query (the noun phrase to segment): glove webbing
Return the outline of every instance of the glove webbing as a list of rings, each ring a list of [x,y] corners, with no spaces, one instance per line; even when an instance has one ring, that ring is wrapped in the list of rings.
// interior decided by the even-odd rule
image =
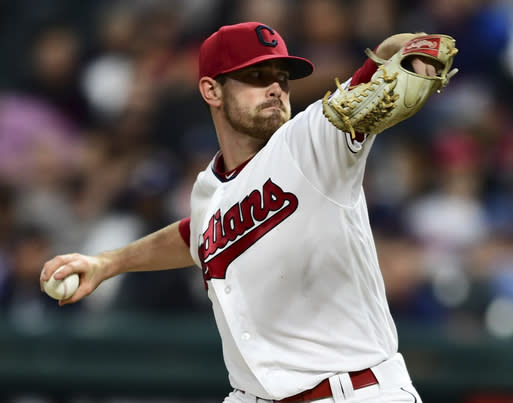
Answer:
[[[345,99],[335,100],[332,102],[327,101],[332,92],[327,92],[323,99],[323,104],[329,103],[332,108],[336,111],[346,126],[341,128],[339,122],[335,121],[328,115],[324,113],[330,122],[340,129],[345,131],[350,130],[352,140],[356,138],[356,133],[351,123],[350,116],[352,111],[354,112],[355,105],[361,102],[368,97],[368,91],[375,91],[375,87],[388,83],[388,88],[383,91],[382,96],[376,100],[376,105],[370,105],[360,112],[363,115],[360,121],[359,126],[366,128],[368,132],[377,123],[381,120],[390,115],[399,96],[398,94],[394,94],[394,90],[398,73],[389,76],[383,66],[378,67],[384,72],[382,76],[369,82],[350,87],[348,91],[343,89],[338,78],[334,80],[340,92],[348,92],[349,95]]]

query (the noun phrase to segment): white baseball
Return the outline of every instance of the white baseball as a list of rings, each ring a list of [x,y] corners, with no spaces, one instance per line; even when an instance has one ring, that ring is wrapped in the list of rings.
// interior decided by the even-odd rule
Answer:
[[[58,300],[66,299],[70,297],[74,294],[77,289],[79,285],[79,276],[76,272],[70,275],[61,280],[56,280],[53,276],[61,270],[62,270],[62,266],[61,268],[57,269],[52,276],[48,281],[44,282],[44,289],[47,294],[51,297]]]

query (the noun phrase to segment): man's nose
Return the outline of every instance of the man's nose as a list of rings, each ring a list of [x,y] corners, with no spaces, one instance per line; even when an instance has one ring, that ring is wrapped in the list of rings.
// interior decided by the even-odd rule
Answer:
[[[283,91],[283,89],[278,81],[273,81],[270,85],[268,91],[268,96],[275,97],[280,97]]]

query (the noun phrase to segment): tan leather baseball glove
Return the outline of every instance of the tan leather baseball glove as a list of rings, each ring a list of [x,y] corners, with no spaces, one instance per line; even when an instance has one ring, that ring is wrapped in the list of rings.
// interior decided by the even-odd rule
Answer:
[[[377,134],[390,127],[410,117],[419,111],[433,92],[439,91],[449,83],[450,78],[455,75],[459,69],[451,69],[454,57],[458,52],[453,38],[447,35],[435,34],[416,37],[408,42],[394,55],[389,60],[384,60],[375,55],[370,49],[366,49],[366,53],[379,67],[368,83],[363,83],[347,89],[342,88],[337,78],[335,81],[339,90],[334,94],[328,91],[323,100],[323,111],[328,120],[340,130],[349,133],[355,138],[355,132],[370,134]],[[425,76],[415,73],[411,67],[411,59],[416,56],[420,56],[432,59],[434,64],[439,67],[436,76]]]

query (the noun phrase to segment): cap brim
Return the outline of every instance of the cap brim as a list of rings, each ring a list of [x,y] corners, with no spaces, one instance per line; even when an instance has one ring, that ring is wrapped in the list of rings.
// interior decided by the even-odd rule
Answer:
[[[299,57],[293,56],[288,57],[283,60],[290,66],[288,70],[290,74],[289,79],[293,80],[303,78],[308,76],[312,74],[314,70],[314,64],[307,59]]]
[[[219,74],[224,74],[267,61],[276,60],[284,62],[286,69],[289,73],[289,79],[292,80],[303,78],[311,75],[314,70],[314,66],[312,62],[305,58],[294,56],[265,55],[250,60],[237,66],[233,67],[226,71],[223,71]]]

